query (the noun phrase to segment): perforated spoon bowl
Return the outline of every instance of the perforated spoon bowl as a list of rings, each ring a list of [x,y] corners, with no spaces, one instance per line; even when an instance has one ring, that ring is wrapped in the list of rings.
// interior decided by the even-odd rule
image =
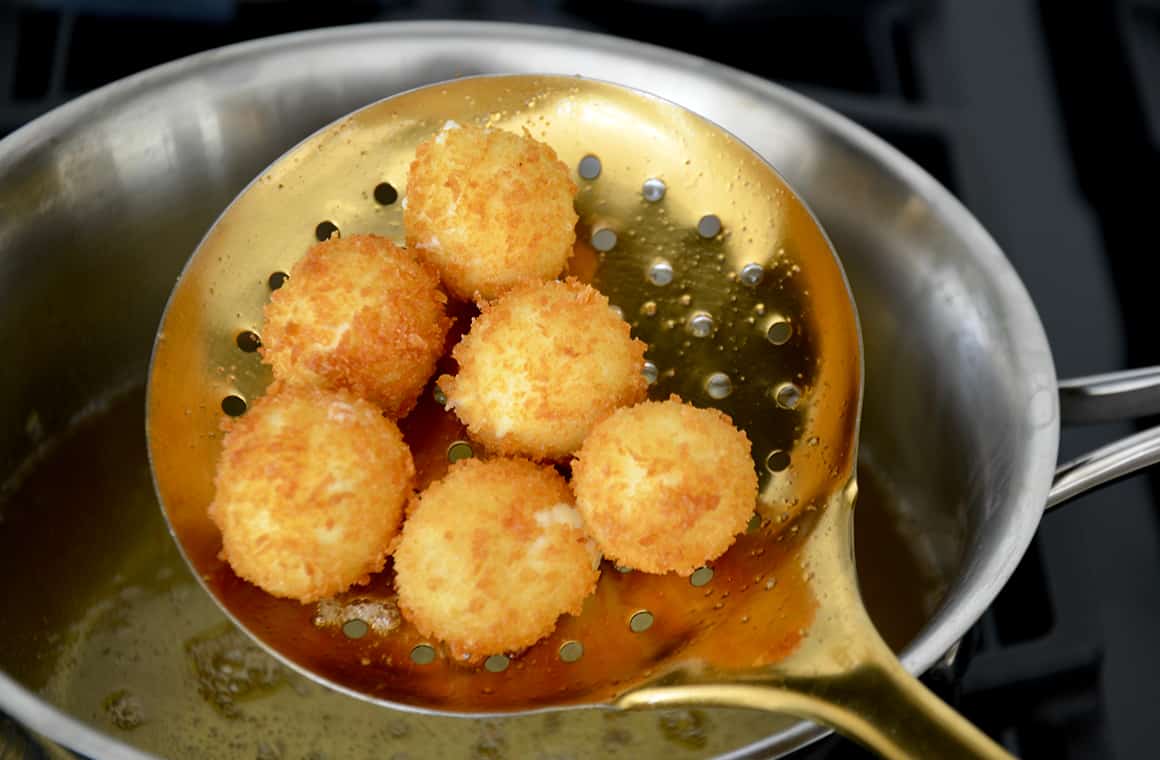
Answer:
[[[851,294],[833,248],[805,205],[762,158],[711,122],[659,98],[603,82],[567,77],[499,76],[458,80],[411,91],[368,106],[311,136],[268,168],[225,211],[192,256],[170,299],[157,338],[150,370],[147,428],[154,479],[172,533],[205,587],[236,623],[284,662],[335,689],[400,709],[478,715],[590,705],[712,704],[750,707],[818,719],[890,757],[1005,756],[1002,750],[932,695],[901,667],[867,618],[857,591],[851,534],[862,373],[860,338]],[[492,656],[478,669],[452,663],[397,615],[389,569],[364,586],[316,606],[273,598],[237,578],[219,557],[220,536],[208,518],[223,415],[241,415],[271,379],[257,355],[263,304],[310,244],[333,235],[375,232],[401,241],[407,169],[417,145],[449,120],[523,131],[547,143],[577,172],[578,243],[571,271],[603,291],[649,345],[647,371],[654,398],[676,393],[694,404],[721,407],[750,435],[760,478],[758,510],[748,530],[727,553],[687,578],[606,569],[582,615],[563,618],[554,633],[527,651]],[[415,454],[421,485],[441,475],[450,460],[473,453],[462,428],[438,403],[434,387],[401,426]],[[457,316],[462,330],[471,312],[463,306]]]

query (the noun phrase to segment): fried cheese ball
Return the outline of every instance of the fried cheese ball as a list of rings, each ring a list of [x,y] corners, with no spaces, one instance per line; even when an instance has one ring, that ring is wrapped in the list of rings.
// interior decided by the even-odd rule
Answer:
[[[565,613],[578,614],[598,581],[599,554],[586,534],[565,480],[552,468],[512,457],[487,460],[467,459],[454,464],[445,477],[422,491],[408,517],[393,558],[400,611],[422,634],[445,641],[456,660],[476,662],[485,656],[524,649],[553,631],[559,617]]]
[[[516,283],[527,280],[549,280],[560,275],[573,251],[577,218],[572,202],[577,189],[568,169],[550,147],[531,138],[502,131],[448,122],[440,132],[419,146],[408,176],[403,218],[408,243],[438,269],[449,292],[462,299],[493,298]]]
[[[452,351],[460,369],[454,377],[443,375],[437,381],[447,400],[447,405],[467,426],[470,435],[494,452],[527,455],[538,460],[561,459],[575,451],[595,424],[616,409],[644,399],[648,386],[643,374],[645,344],[631,337],[629,325],[610,309],[607,299],[592,287],[571,279],[562,282],[524,283],[490,304],[484,304],[468,333]]]
[[[398,247],[386,238],[372,235],[355,235],[319,243],[294,265],[285,284],[273,294],[266,307],[260,352],[264,361],[272,366],[275,379],[291,384],[347,390],[376,404],[394,419],[406,415],[435,371],[435,362],[442,353],[450,321],[445,312],[446,296],[440,289],[437,274],[407,250]]]
[[[574,460],[571,484],[584,521],[602,553],[619,564],[651,573],[675,572],[684,576],[725,552],[745,528],[756,507],[757,477],[747,436],[734,427],[729,417],[715,409],[698,409],[672,396],[669,401],[647,402],[617,411],[593,429]]]
[[[244,415],[234,420],[225,437],[215,477],[215,493],[208,515],[223,535],[222,555],[237,575],[273,595],[307,603],[325,598],[367,581],[369,575],[382,569],[399,527],[414,474],[411,454],[397,426],[372,404],[346,393],[309,388],[283,387],[258,399]]]

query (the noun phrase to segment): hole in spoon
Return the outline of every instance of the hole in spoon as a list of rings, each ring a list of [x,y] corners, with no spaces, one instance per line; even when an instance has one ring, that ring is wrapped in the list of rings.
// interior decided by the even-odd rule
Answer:
[[[662,286],[666,286],[672,282],[674,275],[674,271],[670,262],[664,259],[658,258],[653,261],[646,272],[646,277],[653,285]]]
[[[280,271],[275,271],[269,276],[267,284],[271,290],[277,290],[281,288],[290,277],[287,273]]]
[[[599,251],[606,252],[612,249],[617,243],[617,235],[615,231],[609,228],[602,228],[597,230],[592,234],[590,242],[595,249]]]
[[[600,175],[602,168],[601,161],[597,156],[589,154],[582,158],[578,165],[578,172],[580,177],[586,180],[594,180]]]
[[[775,389],[774,397],[778,406],[782,408],[791,410],[796,408],[800,401],[802,394],[801,388],[792,383],[783,383]]]
[[[653,625],[654,617],[650,611],[646,610],[640,610],[632,615],[629,621],[630,630],[636,633],[640,633],[648,630]]]
[[[221,402],[221,408],[224,413],[232,417],[238,417],[245,413],[247,409],[247,402],[241,396],[235,395],[230,395],[223,398]]]
[[[646,201],[653,203],[658,202],[663,199],[667,188],[664,182],[658,178],[650,178],[643,183],[642,188],[642,195]]]
[[[504,672],[508,667],[511,659],[503,654],[489,656],[485,661],[484,666],[487,671],[494,673]]]
[[[454,463],[463,459],[467,459],[473,457],[474,453],[470,443],[463,441],[455,441],[448,447],[447,456],[449,462]]]
[[[249,353],[256,352],[261,345],[260,335],[250,330],[246,330],[239,333],[236,337],[236,345],[243,351]]]
[[[725,372],[714,372],[708,376],[705,382],[705,390],[710,397],[716,400],[720,400],[728,397],[732,393],[733,387],[731,378]]]
[[[697,229],[699,235],[703,238],[710,239],[715,237],[722,231],[722,224],[720,218],[713,214],[704,215],[698,222]]]
[[[771,323],[767,329],[766,336],[768,341],[775,345],[783,345],[788,342],[792,334],[792,327],[788,321],[783,319],[777,319]]]
[[[766,458],[765,462],[767,469],[771,472],[781,472],[787,469],[790,464],[790,457],[789,453],[783,450],[773,450]]]
[[[369,631],[369,624],[361,619],[353,619],[345,622],[342,627],[342,631],[347,638],[354,639],[359,639],[365,636]]]
[[[755,263],[749,263],[742,268],[739,275],[739,278],[743,284],[751,287],[760,284],[764,277],[765,272],[763,267],[759,264]]]
[[[656,383],[659,376],[659,372],[656,364],[650,361],[645,361],[642,371],[642,373],[649,385],[652,385]]]
[[[375,186],[373,193],[374,200],[381,205],[388,206],[394,204],[398,198],[398,193],[394,186],[387,182],[382,182]]]
[[[694,571],[690,577],[690,584],[695,587],[701,587],[706,585],[712,580],[714,573],[712,568],[705,566]]]
[[[410,656],[411,660],[416,664],[421,665],[425,665],[429,664],[435,660],[436,654],[435,648],[427,644],[420,644],[411,649]]]
[[[706,312],[702,311],[698,311],[691,315],[686,323],[686,328],[689,333],[695,337],[700,338],[710,337],[714,330],[714,321],[712,316]]]
[[[566,663],[572,663],[578,661],[583,655],[583,645],[578,641],[573,640],[565,642],[559,649],[558,653],[560,660]]]
[[[332,221],[326,220],[319,223],[315,229],[315,236],[318,241],[323,242],[329,240],[333,236],[342,237],[339,228]]]

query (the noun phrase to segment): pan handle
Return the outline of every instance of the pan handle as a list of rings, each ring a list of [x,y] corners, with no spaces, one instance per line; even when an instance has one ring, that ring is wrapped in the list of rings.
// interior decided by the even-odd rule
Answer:
[[[1061,381],[1059,386],[1061,419],[1064,424],[1078,424],[1124,420],[1160,413],[1160,367],[1144,368]],[[1080,495],[1113,482],[1154,464],[1160,463],[1160,425],[1100,447],[1058,467],[1045,509],[1052,509]]]
[[[1083,377],[1060,381],[1059,390],[1061,421],[1066,425],[1117,421],[1152,415],[1160,413],[1160,366],[1156,366]]]

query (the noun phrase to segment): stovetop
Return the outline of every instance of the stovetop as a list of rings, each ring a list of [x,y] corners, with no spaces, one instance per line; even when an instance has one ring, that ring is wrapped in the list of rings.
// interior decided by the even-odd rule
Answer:
[[[1152,179],[1160,174],[1160,0],[1106,0],[1100,3],[1000,0],[635,0],[612,4],[579,0],[332,0],[324,4],[278,0],[20,0],[0,7],[0,136],[86,90],[175,57],[237,41],[294,30],[375,20],[465,18],[518,21],[596,30],[698,54],[790,86],[853,118],[903,150],[957,194],[999,242],[1031,292],[1046,327],[1061,377],[1160,363],[1160,342],[1153,337],[1153,282],[1142,273],[1157,244],[1145,234],[1158,211]],[[1009,585],[962,646],[957,666],[930,674],[928,681],[969,717],[1021,757],[1072,759],[1153,756],[1154,717],[1160,714],[1160,593],[1160,532],[1156,529],[1160,476],[1152,474],[1091,494],[1049,516]],[[1132,429],[1121,423],[1064,431],[1063,456],[1069,457]],[[803,753],[816,758],[867,757],[850,743],[834,737]]]

